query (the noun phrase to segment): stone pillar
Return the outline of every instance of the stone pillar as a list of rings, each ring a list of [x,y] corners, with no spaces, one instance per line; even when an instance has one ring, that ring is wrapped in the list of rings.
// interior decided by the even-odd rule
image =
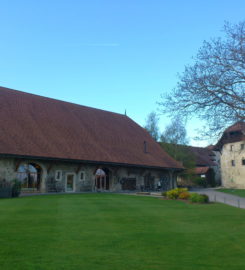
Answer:
[[[102,176],[100,176],[100,190],[102,190]]]
[[[46,183],[47,175],[48,175],[46,167],[42,164],[41,165],[38,161],[38,166],[39,164],[42,170],[41,175],[41,179],[40,192],[42,193],[46,192]]]
[[[96,191],[97,191],[97,176],[95,176],[94,183],[93,182],[94,185],[93,190]]]
[[[175,175],[173,170],[170,170],[169,173],[171,184],[171,189],[173,189],[177,187],[177,185]]]

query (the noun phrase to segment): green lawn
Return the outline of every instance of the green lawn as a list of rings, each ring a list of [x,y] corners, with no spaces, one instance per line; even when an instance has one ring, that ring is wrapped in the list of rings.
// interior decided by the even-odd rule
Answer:
[[[241,197],[245,197],[245,189],[217,189],[217,191],[218,191],[231,194],[236,195]]]
[[[161,200],[157,198],[110,194],[78,194],[68,195],[40,196],[0,200],[0,269],[47,270],[45,269],[90,270],[102,269],[109,270],[147,270],[151,269],[172,270],[224,269],[245,270],[245,210],[221,204],[197,205],[186,204],[180,201]]]

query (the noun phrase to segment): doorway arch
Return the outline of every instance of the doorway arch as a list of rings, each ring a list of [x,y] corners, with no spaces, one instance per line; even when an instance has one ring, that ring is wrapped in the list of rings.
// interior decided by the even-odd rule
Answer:
[[[105,167],[99,166],[98,169],[101,169],[104,173],[104,175],[100,177],[95,175],[95,189],[100,190],[110,190],[110,176],[111,174],[110,169],[109,169]],[[97,170],[96,168],[95,173]]]
[[[21,189],[28,189],[40,191],[41,187],[41,183],[43,170],[42,169],[40,165],[36,163],[30,162],[31,163],[26,163],[20,164],[17,170],[17,178],[21,183]]]

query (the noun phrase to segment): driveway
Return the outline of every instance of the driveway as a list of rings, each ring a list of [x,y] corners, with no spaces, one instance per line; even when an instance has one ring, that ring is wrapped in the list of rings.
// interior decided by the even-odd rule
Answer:
[[[216,189],[207,188],[205,189],[194,189],[190,191],[195,192],[196,192],[200,194],[204,194],[208,195],[210,201],[215,202],[226,203],[224,204],[230,205],[235,207],[244,208],[245,210],[245,198],[234,195],[216,191]]]

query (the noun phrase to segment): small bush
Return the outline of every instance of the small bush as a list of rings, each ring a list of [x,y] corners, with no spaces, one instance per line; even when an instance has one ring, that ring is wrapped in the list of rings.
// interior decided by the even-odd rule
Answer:
[[[16,179],[15,178],[12,182],[12,197],[18,197],[20,195],[21,189],[21,182]]]
[[[203,202],[205,203],[209,203],[209,197],[205,194],[201,194],[201,195],[203,198]]]
[[[168,195],[166,193],[168,192],[165,191],[160,194],[165,197]]]
[[[181,192],[178,197],[179,199],[188,200],[190,196],[190,193],[187,191],[183,191],[185,192]]]
[[[170,190],[166,192],[166,194],[167,198],[172,199],[177,199],[179,194],[178,190],[176,189],[172,189],[174,190]]]
[[[209,201],[209,200],[208,196],[204,194],[192,193],[191,193],[189,198],[190,202],[195,203],[208,203]]]
[[[190,198],[189,196],[189,200],[193,203],[195,203],[199,202],[200,198],[200,195],[197,193],[191,193]]]
[[[170,190],[166,192],[166,194],[167,198],[172,199],[178,199],[180,194],[184,192],[187,192],[188,191],[187,188],[177,188]]]
[[[192,183],[193,181],[194,185],[203,187],[207,187],[207,182],[206,178],[203,178],[199,176],[196,176],[193,180],[192,178]]]
[[[188,188],[177,188],[179,192],[180,193],[184,192],[188,192]]]

